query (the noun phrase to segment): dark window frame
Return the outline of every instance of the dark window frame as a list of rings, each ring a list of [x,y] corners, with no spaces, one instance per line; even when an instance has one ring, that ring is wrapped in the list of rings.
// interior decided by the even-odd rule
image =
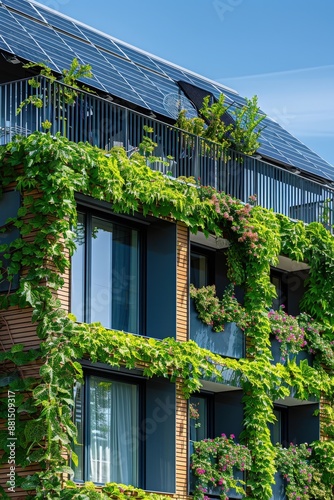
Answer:
[[[226,289],[232,283],[228,277],[227,252],[227,248],[214,248],[196,243],[191,241],[190,244],[189,269],[189,282],[192,283],[191,276],[191,255],[192,253],[205,256],[207,257],[209,270],[208,271],[207,286],[214,285],[216,289],[216,293],[218,298],[222,297]],[[244,300],[244,291],[241,286],[235,285],[234,289],[235,295],[239,303],[243,306]]]
[[[19,209],[20,209],[22,202],[22,198],[20,192],[14,190],[12,191],[5,191],[0,198],[0,227],[5,226],[6,220],[9,218],[15,218]],[[11,258],[7,259],[3,256],[8,252],[0,252],[0,270],[4,277],[0,281],[0,294],[7,294],[16,291],[19,287],[21,270],[19,270],[17,274],[15,274],[10,282],[6,279],[7,273],[7,266],[11,263]],[[4,233],[0,233],[0,245],[5,244],[9,245],[16,240],[21,238],[20,230],[12,224],[8,224]]]
[[[132,333],[141,335],[145,335],[146,329],[146,291],[147,287],[146,282],[147,273],[145,256],[147,251],[146,233],[145,228],[147,224],[142,223],[141,221],[132,219],[129,217],[122,217],[98,207],[93,208],[84,204],[78,204],[77,209],[77,215],[83,215],[85,231],[84,256],[84,268],[85,270],[83,279],[84,293],[83,316],[83,320],[86,324],[91,322],[91,286],[92,252],[91,244],[92,236],[86,237],[92,234],[92,220],[95,218],[114,224],[138,231],[138,235],[139,241],[138,245],[139,257],[139,281],[138,286],[139,290],[138,325],[138,331]],[[72,297],[73,291],[72,286],[70,286],[70,305],[72,302]],[[113,328],[112,324],[109,328]]]
[[[83,476],[82,480],[74,478],[79,483],[83,483],[86,481],[90,481],[89,476],[89,464],[90,434],[87,423],[90,421],[90,399],[89,395],[90,385],[89,381],[90,377],[94,376],[124,383],[132,384],[138,386],[138,403],[137,422],[139,431],[141,431],[141,422],[144,422],[146,417],[145,412],[146,392],[145,381],[142,377],[126,374],[120,374],[104,370],[97,370],[93,368],[84,368],[83,397],[81,403],[83,409],[82,414],[83,437],[84,443],[82,443],[83,447],[83,468],[82,466]],[[139,439],[138,464],[138,483],[137,487],[144,488],[145,486],[145,455],[145,439]],[[95,483],[93,484],[101,485],[105,483]]]
[[[176,338],[176,312],[177,308],[175,291],[177,284],[176,276],[177,270],[177,225],[175,221],[168,220],[150,215],[146,215],[136,212],[130,215],[113,213],[111,204],[101,200],[96,200],[90,197],[76,193],[77,209],[86,212],[91,211],[100,215],[102,219],[109,220],[122,225],[137,229],[141,232],[141,259],[138,266],[142,279],[139,285],[141,296],[139,300],[138,312],[140,321],[139,328],[132,333],[158,339],[170,337]],[[73,288],[71,283],[70,300],[73,305]],[[71,307],[71,312],[76,313],[75,309]],[[83,316],[79,310],[78,318]]]
[[[75,481],[81,484],[89,480],[89,430],[88,426],[89,420],[89,392],[90,388],[89,377],[93,376],[129,384],[134,384],[138,386],[138,433],[137,437],[138,449],[138,483],[133,486],[146,490],[170,494],[175,494],[176,440],[175,436],[176,414],[176,396],[175,385],[164,378],[158,378],[148,379],[144,377],[141,371],[122,368],[111,370],[109,366],[100,363],[92,364],[88,361],[83,360],[82,364],[84,372],[84,384],[81,385],[82,393],[80,402],[81,406],[83,452],[82,461],[82,475],[80,479],[74,477]],[[167,440],[170,445],[170,449],[162,448],[164,454],[162,458],[169,463],[174,470],[173,475],[167,474],[160,478],[164,483],[165,488],[152,487],[152,480],[154,484],[158,481],[152,471],[152,454],[155,461],[156,443],[149,442],[152,437],[152,418],[156,420],[159,432],[159,426],[168,419],[172,418],[172,425],[168,429]],[[170,389],[172,389],[174,410],[170,406]],[[162,384],[156,393],[156,383]],[[103,483],[94,482],[100,487]],[[170,460],[171,453],[174,460]],[[158,400],[153,399],[158,395]],[[112,476],[110,482],[114,482]]]
[[[274,410],[279,411],[281,415],[281,430],[280,428],[281,437],[280,444],[285,447],[288,447],[291,442],[298,445],[305,442],[309,443],[317,439],[320,439],[320,415],[314,415],[314,411],[319,409],[319,402],[305,402],[305,404],[286,405],[282,404],[274,404]],[[310,421],[310,417],[317,419],[316,426]],[[295,434],[296,430],[294,423],[299,422],[298,429],[299,433]],[[272,436],[272,429],[275,423],[269,426],[271,434]],[[306,428],[302,429],[305,425],[305,421],[307,423]],[[296,411],[299,415],[293,415]],[[307,429],[307,431],[304,436],[305,429]],[[312,435],[311,439],[309,433],[313,434]],[[274,445],[277,443],[271,443]]]
[[[214,438],[215,419],[214,404],[214,393],[204,391],[200,391],[198,395],[191,396],[189,400],[190,405],[194,399],[194,398],[201,399],[205,400],[206,404],[206,414],[207,430],[206,435],[203,439],[209,439]],[[190,433],[190,428],[188,432]],[[190,440],[190,434],[189,438]]]
[[[191,277],[192,272],[191,259],[193,255],[200,256],[204,256],[207,260],[207,271],[206,282],[204,286],[215,285],[215,266],[216,250],[198,245],[191,243],[190,248],[190,253],[189,260],[190,258],[189,268],[190,278],[190,283],[196,286]]]
[[[270,281],[275,287],[277,294],[277,298],[273,299],[272,309],[277,310],[283,304],[285,308],[285,312],[289,313],[288,312],[289,305],[288,302],[288,287],[286,282],[286,278],[289,272],[282,271],[271,267],[270,274]],[[273,281],[273,279],[278,281],[278,285],[277,287]]]
[[[204,391],[199,391],[201,392],[193,397],[200,398],[204,399],[207,403],[206,409],[207,417],[207,436],[204,437],[204,439],[213,439],[216,437],[218,437],[223,429],[217,432],[217,428],[219,425],[220,420],[217,414],[217,408],[220,403],[216,400],[226,392],[227,398],[231,391],[214,392]],[[193,494],[194,480],[194,476],[189,468],[188,481],[188,490],[190,495]],[[219,497],[219,493],[215,494],[214,492],[208,493],[205,494],[209,498],[215,499]],[[239,498],[241,497],[231,490],[229,498]],[[189,448],[191,452],[191,449],[190,428],[189,429]],[[189,401],[191,404],[192,400],[192,396]],[[240,399],[240,403],[242,406],[242,402]],[[229,437],[227,433],[227,437]],[[236,496],[232,495],[236,494]],[[190,453],[189,458],[190,460]]]

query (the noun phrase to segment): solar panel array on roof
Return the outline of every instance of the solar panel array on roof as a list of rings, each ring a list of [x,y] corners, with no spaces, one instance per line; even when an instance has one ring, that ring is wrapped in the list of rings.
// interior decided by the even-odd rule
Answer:
[[[167,117],[175,119],[178,110],[172,108],[181,102],[188,111],[188,116],[195,116],[195,108],[176,83],[182,80],[209,92],[218,98],[221,93],[225,94],[227,104],[234,106],[243,106],[247,101],[233,90],[144,52],[37,3],[33,0],[1,0],[0,5],[0,49],[32,62],[44,62],[60,74],[64,68],[68,68],[74,56],[82,63],[91,64],[94,77],[90,80],[84,79],[84,83],[143,108]],[[266,118],[262,123],[261,145],[258,151],[264,158],[289,166],[294,166],[311,175],[334,181],[334,168],[296,139],[270,118]]]
[[[40,21],[43,20],[37,9],[31,3],[23,1],[12,0],[8,0],[5,2],[0,2],[0,3],[4,3],[8,6],[12,8],[28,15],[31,17],[36,19]]]

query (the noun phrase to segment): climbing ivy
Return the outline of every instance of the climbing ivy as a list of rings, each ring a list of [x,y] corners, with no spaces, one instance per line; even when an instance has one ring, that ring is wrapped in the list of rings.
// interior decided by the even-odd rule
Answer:
[[[259,141],[262,131],[260,124],[266,117],[259,109],[256,95],[250,99],[246,99],[246,103],[241,107],[225,104],[225,94],[220,94],[218,100],[214,102],[210,102],[210,95],[205,97],[198,117],[188,118],[184,109],[180,111],[176,124],[179,128],[188,132],[196,136],[202,137],[218,144],[221,153],[226,155],[228,149],[232,149],[249,155],[254,154],[260,145]],[[195,139],[195,137],[189,137],[186,141],[188,147],[193,147]]]
[[[321,326],[321,337],[325,343],[317,343],[324,363],[333,338],[334,282],[332,275],[334,251],[333,237],[319,224],[313,223],[306,227],[258,206],[243,203],[211,188],[195,186],[184,179],[173,179],[149,168],[149,159],[138,152],[128,158],[123,148],[115,148],[108,154],[87,144],[75,144],[60,136],[35,132],[27,138],[18,138],[0,150],[0,190],[14,183],[22,196],[22,205],[16,217],[9,219],[0,231],[4,232],[11,226],[17,227],[22,237],[7,245],[0,245],[0,251],[6,260],[0,278],[10,282],[16,274],[21,273],[17,291],[0,295],[0,308],[4,310],[11,306],[30,307],[41,343],[38,350],[26,350],[22,344],[0,354],[0,361],[19,366],[33,360],[41,363],[39,380],[17,378],[8,385],[16,394],[17,414],[31,416],[18,421],[18,464],[41,463],[41,472],[20,480],[23,488],[35,491],[33,498],[100,498],[91,484],[81,490],[72,483],[62,484],[61,473],[71,473],[61,452],[66,448],[71,454],[71,441],[75,441],[76,430],[72,422],[72,380],[82,380],[82,368],[77,360],[89,356],[92,362],[100,361],[114,367],[141,368],[145,377],[162,376],[181,383],[185,397],[200,389],[202,378],[211,377],[224,381],[224,370],[233,370],[244,391],[244,430],[242,438],[252,454],[251,468],[247,479],[248,497],[263,500],[270,498],[274,472],[276,452],[270,441],[268,424],[274,421],[273,401],[288,395],[292,385],[301,399],[324,394],[330,403],[333,399],[332,364],[328,362],[327,371],[319,364],[316,369],[293,360],[285,365],[271,363],[270,340],[271,330],[268,310],[276,293],[270,281],[270,265],[275,265],[279,253],[307,262],[310,268],[310,278],[303,302],[304,312],[314,317]],[[193,341],[179,342],[172,339],[158,340],[107,330],[99,324],[77,324],[74,318],[63,311],[54,294],[64,283],[62,275],[69,266],[69,258],[75,250],[74,234],[77,218],[75,192],[106,201],[114,213],[133,214],[138,211],[158,217],[166,216],[186,224],[192,232],[202,231],[207,235],[224,236],[229,240],[228,259],[230,280],[245,289],[244,312],[250,320],[244,325],[247,342],[247,358],[238,360],[227,359],[200,348]],[[105,490],[103,496],[115,494]]]

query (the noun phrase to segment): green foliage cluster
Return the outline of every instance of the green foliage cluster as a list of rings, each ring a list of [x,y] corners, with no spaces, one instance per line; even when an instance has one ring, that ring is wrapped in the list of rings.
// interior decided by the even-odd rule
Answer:
[[[81,78],[88,78],[92,77],[91,65],[86,64],[82,64],[75,58],[74,58],[69,68],[63,70],[59,81],[66,85],[59,86],[56,90],[60,93],[64,103],[73,104],[77,96],[77,92],[76,89],[83,89],[90,92],[88,88],[82,85],[78,86],[78,80]],[[24,107],[30,104],[38,108],[42,108],[45,103],[44,98],[38,91],[41,87],[41,82],[39,78],[32,78],[28,81],[30,86],[33,91],[32,94],[22,101],[16,111],[18,115],[22,111]],[[42,62],[36,63],[30,62],[22,66],[27,69],[34,68],[40,68],[39,76],[47,78],[45,79],[51,83],[54,83],[57,79],[49,66]],[[50,122],[44,122],[44,128],[48,130],[51,126]],[[47,97],[52,101],[52,96],[50,95]]]
[[[194,491],[194,499],[201,500],[207,500],[209,494],[215,494],[224,500],[228,500],[228,495],[233,488],[243,499],[246,494],[244,481],[236,475],[236,471],[246,471],[250,469],[252,460],[250,452],[247,446],[235,443],[233,434],[229,438],[225,434],[214,439],[207,439],[193,443],[194,447],[190,466],[193,474],[196,479]],[[309,445],[305,443],[298,445],[291,444],[286,448],[279,444],[276,445],[276,453],[275,462],[276,470],[280,473],[285,485],[286,498],[290,500],[330,500],[334,498],[333,485],[333,442],[316,442]]]
[[[332,331],[314,320],[307,313],[302,313],[296,317],[288,314],[284,311],[284,304],[276,312],[272,309],[267,313],[271,336],[278,340],[280,349],[281,357],[280,361],[283,363],[303,350],[314,356],[313,365],[320,371],[324,365],[329,370],[334,370],[334,343]],[[247,313],[245,309],[237,300],[234,294],[234,285],[230,284],[226,288],[220,300],[216,294],[216,286],[210,285],[197,289],[190,283],[190,296],[194,301],[195,306],[199,319],[204,323],[211,326],[214,332],[223,332],[225,324],[229,322],[235,322],[240,329],[245,330],[255,325],[257,319],[252,315]]]
[[[314,448],[312,443],[310,446],[306,443],[296,446],[292,444],[286,449],[277,444],[277,451],[276,462],[277,468],[281,473],[286,483],[286,497],[290,500],[311,500],[315,499],[320,500],[330,500],[334,498],[333,487],[333,443],[324,443],[315,443]],[[324,469],[323,457],[329,450],[328,457],[331,457]]]
[[[212,493],[228,500],[227,495],[230,489],[234,489],[238,494],[244,494],[244,482],[242,479],[235,477],[235,472],[249,470],[251,466],[251,455],[249,449],[245,446],[234,441],[235,436],[231,434],[228,438],[224,433],[222,435],[213,439],[207,439],[193,443],[194,451],[190,460],[190,467],[196,479],[194,494],[194,500],[200,500],[207,497],[206,494]]]
[[[316,370],[304,363],[299,365],[293,360],[285,366],[271,364],[270,340],[271,330],[268,314],[275,292],[270,282],[270,265],[275,264],[279,251],[296,260],[306,259],[310,267],[310,281],[304,299],[304,309],[322,326],[322,338],[330,343],[332,337],[334,302],[332,267],[334,248],[332,237],[318,224],[311,224],[306,228],[260,207],[242,203],[212,188],[200,187],[166,176],[147,167],[147,156],[137,153],[128,158],[123,148],[115,148],[109,155],[87,144],[74,144],[59,135],[35,133],[27,138],[17,138],[0,151],[0,187],[4,188],[14,181],[24,197],[17,217],[7,221],[0,231],[5,232],[9,224],[19,229],[22,238],[0,248],[9,264],[3,269],[1,279],[11,280],[16,273],[21,272],[19,287],[15,292],[0,295],[0,310],[11,306],[30,307],[41,342],[39,350],[29,351],[20,346],[1,354],[1,361],[11,361],[18,365],[38,359],[42,361],[39,380],[18,380],[11,382],[9,389],[17,392],[17,414],[32,416],[32,424],[24,417],[18,424],[19,462],[24,465],[39,461],[43,472],[21,480],[27,491],[35,490],[34,498],[48,499],[67,498],[100,498],[98,492],[77,488],[69,483],[67,488],[63,487],[59,475],[70,472],[61,453],[62,446],[70,450],[71,440],[75,440],[75,429],[71,420],[72,396],[72,380],[82,378],[81,367],[77,360],[89,355],[91,360],[106,363],[112,366],[141,367],[145,376],[164,376],[174,380],[181,379],[186,397],[200,388],[203,377],[223,379],[225,369],[234,371],[244,391],[244,430],[242,438],[252,454],[252,465],[247,477],[248,497],[263,500],[270,498],[275,465],[276,452],[270,441],[268,423],[273,422],[273,400],[288,396],[291,385],[296,387],[300,397],[305,399],[311,394],[319,396],[321,390],[329,401],[333,399],[333,383],[329,373],[320,367]],[[228,250],[229,278],[245,290],[244,311],[251,319],[244,328],[249,342],[248,359],[233,360],[214,355],[190,341],[182,343],[169,339],[159,341],[107,330],[98,324],[77,325],[71,316],[67,316],[54,296],[54,291],[63,286],[61,275],[69,265],[66,253],[72,254],[75,248],[73,228],[77,221],[75,192],[108,202],[113,213],[132,214],[139,210],[158,217],[168,216],[187,225],[191,231],[227,237],[231,243]],[[292,235],[293,245],[286,241],[286,234]],[[317,349],[324,354],[324,346],[319,344]],[[329,450],[329,460],[333,460],[333,450]],[[21,164],[22,170],[14,171]],[[228,304],[234,305],[232,297]]]
[[[211,326],[213,331],[218,332],[222,332],[226,323],[234,322],[243,330],[246,328],[247,324],[246,314],[243,307],[238,302],[234,294],[234,285],[229,285],[225,290],[222,299],[219,299],[216,294],[216,289],[215,285],[207,286],[197,290],[191,283],[190,288],[190,297],[194,299],[199,318],[205,323]]]
[[[224,153],[228,149],[233,149],[239,152],[250,155],[254,154],[260,145],[259,139],[261,134],[260,124],[265,119],[265,115],[260,112],[257,101],[257,95],[250,99],[246,99],[246,104],[241,107],[225,104],[225,98],[224,94],[220,94],[219,99],[215,102],[210,104],[210,96],[204,98],[202,107],[199,112],[200,116],[193,118],[187,118],[185,110],[182,110],[179,114],[176,124],[179,128],[188,132],[194,136],[202,137],[218,144]],[[192,142],[195,138],[188,138],[188,145],[193,146]],[[229,119],[225,120],[226,115],[229,115]]]

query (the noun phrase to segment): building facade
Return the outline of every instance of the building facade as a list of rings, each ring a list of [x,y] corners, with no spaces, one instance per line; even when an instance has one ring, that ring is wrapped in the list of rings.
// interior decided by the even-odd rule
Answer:
[[[334,249],[331,235],[334,169],[260,111],[264,125],[254,154],[235,151],[175,126],[179,110],[186,109],[190,118],[198,115],[207,95],[215,105],[223,93],[231,109],[221,120],[234,129],[238,110],[247,103],[236,92],[122,43],[33,2],[7,0],[0,5],[2,71],[0,89],[1,151],[1,260],[0,305],[2,417],[2,463],[0,471],[2,494],[14,498],[161,498],[216,497],[236,499],[332,498],[334,452],[332,423],[333,317],[334,298],[332,273]],[[71,87],[61,80],[62,65],[69,67],[75,58],[93,67],[91,79],[78,74]],[[45,63],[56,76],[42,74],[34,67],[23,67],[26,62]]]

